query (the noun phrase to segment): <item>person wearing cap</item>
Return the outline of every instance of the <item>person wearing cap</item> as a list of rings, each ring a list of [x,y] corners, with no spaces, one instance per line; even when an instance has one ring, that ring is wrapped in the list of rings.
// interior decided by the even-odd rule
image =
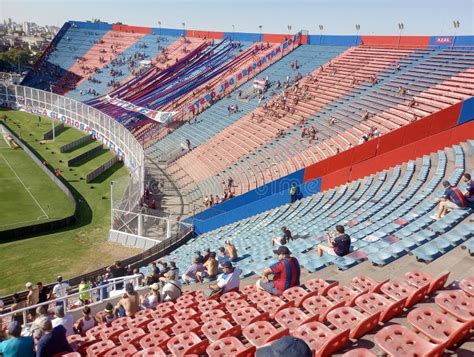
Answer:
[[[127,283],[125,286],[125,293],[116,305],[115,307],[115,311],[117,314],[122,306],[125,311],[125,316],[133,317],[140,309],[140,300],[139,295],[134,289],[133,284]]]
[[[89,306],[85,306],[82,311],[83,317],[79,319],[77,324],[75,328],[76,333],[79,334],[83,334],[97,325],[97,322],[95,318],[91,313],[91,310]]]
[[[62,306],[56,306],[55,309],[55,318],[51,321],[52,323],[53,328],[59,325],[62,325],[66,330],[66,336],[69,336],[74,334],[74,319],[73,315],[69,314],[66,315],[64,311],[64,307]]]
[[[450,182],[445,180],[442,184],[445,190],[443,196],[434,200],[439,203],[438,208],[438,213],[430,217],[435,220],[438,220],[444,217],[449,210],[461,209],[467,206],[465,197],[461,191],[456,187],[452,186]]]
[[[110,303],[107,303],[104,310],[105,314],[105,315],[102,316],[102,322],[110,326],[113,320],[114,321],[116,319],[116,315],[114,313],[114,309],[113,305],[109,302]]]
[[[221,294],[224,294],[230,291],[238,291],[240,286],[240,274],[243,272],[239,269],[234,267],[230,261],[228,261],[222,264],[223,273],[219,275],[215,284],[208,285],[210,290],[216,291],[221,289]]]
[[[68,291],[70,288],[69,284],[65,282],[63,282],[63,279],[61,275],[57,275],[57,283],[53,288],[51,295],[51,299],[56,299],[63,298],[67,296]],[[57,306],[62,305],[64,306],[64,301],[59,301],[55,303]]]
[[[197,273],[201,273],[204,271],[204,267],[202,263],[202,261],[198,256],[194,256],[192,260],[192,263],[186,271],[182,276],[182,278],[183,282],[187,284],[199,282],[202,282],[201,278],[197,274]]]
[[[40,322],[40,326],[45,333],[39,340],[37,346],[37,350],[36,357],[49,357],[66,352],[74,352],[68,342],[66,335],[66,330],[63,325],[59,325],[53,328],[51,320],[45,317],[44,316]]]
[[[312,357],[313,355],[311,349],[304,340],[290,335],[281,338],[264,347],[262,347],[256,350],[256,357]]]
[[[261,280],[260,278],[256,284],[257,289],[264,290],[273,295],[281,295],[286,290],[292,287],[300,285],[300,268],[298,260],[294,257],[291,257],[291,251],[285,246],[281,246],[272,252],[278,256],[279,261],[271,266],[264,269]],[[269,280],[269,275],[273,275],[273,280]]]
[[[37,305],[39,297],[39,292],[36,286],[35,288],[31,282],[26,282],[25,286],[28,292],[26,300],[26,305],[29,306]],[[35,309],[31,309],[29,312],[33,319],[36,315],[35,314]]]
[[[33,337],[29,336],[21,336],[22,328],[20,323],[16,321],[11,321],[8,327],[7,333],[10,338],[4,341],[0,342],[0,354],[4,357],[29,357],[34,356],[34,341]]]
[[[238,258],[237,250],[235,246],[232,244],[230,240],[226,240],[228,241],[225,241],[225,248],[226,252],[229,257],[231,262],[233,262],[237,260]]]
[[[173,270],[171,270],[165,274],[164,279],[164,283],[163,287],[161,291],[161,302],[171,301],[175,301],[182,295],[181,284],[180,282],[176,280],[177,276]]]
[[[150,291],[145,295],[141,297],[141,303],[144,308],[149,309],[149,308],[154,309],[160,302],[160,296],[159,287],[158,283],[154,283],[150,285]]]

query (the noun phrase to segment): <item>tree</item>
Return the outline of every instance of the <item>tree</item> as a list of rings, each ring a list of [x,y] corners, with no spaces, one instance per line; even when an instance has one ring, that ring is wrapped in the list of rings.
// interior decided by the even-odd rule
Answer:
[[[13,48],[5,52],[0,53],[0,70],[5,71],[16,71],[20,68],[20,69],[31,66],[33,62],[34,58],[33,54],[27,49],[19,49]]]

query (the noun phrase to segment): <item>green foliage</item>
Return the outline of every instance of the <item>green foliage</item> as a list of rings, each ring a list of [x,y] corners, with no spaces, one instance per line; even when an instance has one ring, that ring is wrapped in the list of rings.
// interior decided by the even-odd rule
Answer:
[[[32,52],[27,49],[18,49],[14,48],[4,52],[0,53],[0,70],[4,70],[9,71],[18,69],[18,64],[22,68],[32,66],[34,59]]]

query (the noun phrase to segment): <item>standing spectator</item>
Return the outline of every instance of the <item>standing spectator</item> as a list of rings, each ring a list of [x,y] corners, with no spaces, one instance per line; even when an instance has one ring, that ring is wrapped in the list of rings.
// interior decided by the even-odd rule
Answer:
[[[74,318],[73,316],[69,314],[65,315],[64,308],[63,306],[56,306],[55,309],[55,316],[56,316],[52,321],[52,326],[53,328],[59,325],[62,325],[66,330],[66,336],[69,336],[74,334]]]
[[[26,300],[26,305],[28,306],[32,306],[37,304],[39,299],[39,293],[37,287],[34,287],[32,283],[30,282],[26,282],[25,286],[28,291],[27,297]],[[29,311],[30,314],[33,319],[35,316],[35,310],[34,308]]]
[[[125,286],[125,293],[119,301],[115,307],[115,312],[116,310],[117,314],[121,307],[125,310],[125,316],[133,317],[140,309],[140,301],[138,293],[134,289],[133,284],[127,283]]]
[[[83,305],[86,305],[90,303],[91,301],[91,292],[89,291],[90,292],[86,292],[79,294],[79,298]],[[82,277],[78,289],[79,293],[80,292],[86,291],[91,289],[91,285],[87,282],[85,277]]]
[[[151,264],[150,262],[148,269],[148,273],[145,280],[145,284],[147,285],[151,285],[159,281],[160,273],[160,269],[157,267],[156,262],[152,262]]]
[[[53,328],[51,320],[47,318],[42,318],[41,325],[40,327],[46,332],[39,340],[37,346],[37,350],[36,357],[50,357],[59,354],[63,352],[73,352],[73,351],[67,340],[66,335],[66,330],[61,324]]]
[[[466,198],[458,188],[451,185],[450,182],[445,180],[442,184],[445,189],[443,196],[434,201],[439,202],[437,214],[431,216],[432,219],[437,220],[441,219],[449,210],[452,210],[466,207]]]
[[[25,301],[21,299],[18,293],[14,293],[16,294],[13,294],[13,303],[10,307],[11,311],[13,312],[17,310],[23,309],[25,306]],[[18,313],[14,313],[12,316],[12,320],[16,321],[22,324],[24,323],[23,318],[23,314],[19,312]]]
[[[150,291],[141,299],[142,301],[142,305],[147,309],[153,309],[159,304],[160,300],[159,286],[158,283],[153,283],[155,284],[150,285]]]
[[[116,261],[115,263],[107,268],[107,272],[109,273],[109,278],[118,278],[123,277],[127,275],[126,270],[122,265],[121,261]],[[114,285],[117,290],[123,289],[123,281]]]
[[[173,270],[171,270],[163,277],[167,280],[164,280],[164,285],[161,292],[161,302],[171,301],[175,301],[182,295],[181,284],[180,282],[176,280],[177,276]]]
[[[211,291],[216,291],[220,290],[220,294],[224,294],[230,291],[238,290],[240,286],[240,274],[243,272],[239,269],[234,267],[230,261],[228,261],[223,264],[222,268],[224,273],[219,275],[215,284],[208,285]]]
[[[16,321],[11,321],[8,327],[7,332],[10,338],[0,343],[0,353],[4,357],[30,357],[34,356],[34,341],[33,337],[29,336],[21,336],[22,327],[20,323]]]
[[[182,279],[185,284],[195,283],[199,281],[200,282],[202,282],[197,274],[198,272],[201,273],[204,271],[204,267],[201,260],[196,256],[194,256],[192,260],[192,264],[191,265],[182,276]]]
[[[237,250],[235,246],[232,244],[230,240],[226,240],[228,241],[225,241],[225,248],[226,252],[229,257],[231,262],[233,262],[237,260],[238,258]]]
[[[213,279],[217,276],[218,272],[218,262],[216,259],[216,254],[215,252],[211,252],[209,257],[208,260],[206,260],[204,264],[204,268],[206,269],[206,274],[209,279]],[[202,273],[200,277],[203,277]]]
[[[217,259],[218,263],[220,268],[222,268],[223,264],[228,261],[230,261],[230,257],[228,256],[224,247],[220,247],[219,249],[219,253]]]
[[[300,285],[300,268],[298,260],[294,257],[291,257],[291,251],[285,246],[281,246],[272,252],[278,256],[278,262],[264,269],[261,280],[260,278],[256,284],[257,289],[264,290],[273,295],[279,295],[289,288]],[[269,280],[269,275],[273,274],[273,280]]]
[[[274,246],[276,244],[282,246],[280,245],[285,245],[291,240],[293,240],[293,238],[290,230],[285,226],[283,226],[282,228],[281,226],[282,235],[283,233],[282,237],[276,237],[272,238],[272,246]]]
[[[70,288],[69,284],[65,282],[63,282],[63,279],[61,275],[57,275],[57,284],[53,287],[51,299],[56,299],[65,298],[67,295],[68,291]],[[60,305],[64,306],[64,300],[56,302],[56,306]]]
[[[94,316],[92,316],[90,307],[89,306],[85,306],[82,311],[83,317],[79,319],[75,329],[76,333],[81,334],[83,334],[97,325],[97,322]]]
[[[38,303],[42,303],[48,301],[48,299],[50,292],[50,288],[43,286],[42,282],[38,282],[37,284],[38,294]]]
[[[345,234],[345,230],[343,226],[337,224],[336,229],[336,234],[334,234],[335,238],[332,238],[331,235],[328,235],[327,240],[328,246],[321,244],[317,245],[317,253],[320,258],[323,254],[325,252],[331,255],[344,256],[350,252],[350,248],[351,240],[349,235]]]
[[[464,195],[466,199],[467,206],[471,207],[469,208],[474,208],[474,181],[471,179],[471,175],[468,173],[464,173],[463,178],[463,180],[466,185]]]
[[[290,200],[291,204],[295,202],[297,197],[297,188],[295,183],[292,183],[290,190]]]

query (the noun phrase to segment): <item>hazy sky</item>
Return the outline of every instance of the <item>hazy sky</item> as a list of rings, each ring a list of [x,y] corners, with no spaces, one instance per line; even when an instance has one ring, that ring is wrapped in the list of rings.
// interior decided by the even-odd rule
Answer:
[[[0,0],[0,16],[2,20],[10,17],[17,21],[32,21],[42,25],[61,25],[68,20],[83,20],[98,18],[108,23],[116,22],[157,28],[157,22],[161,21],[162,27],[182,28],[181,23],[185,21],[187,29],[199,29],[231,31],[234,23],[236,31],[249,32],[259,32],[258,25],[263,25],[263,32],[287,33],[287,25],[292,25],[293,32],[300,29],[308,30],[312,33],[319,33],[318,24],[324,25],[324,34],[355,34],[355,24],[361,24],[361,34],[375,34],[379,35],[398,34],[397,23],[403,22],[405,27],[404,34],[413,35],[454,35],[452,20],[459,20],[461,24],[458,34],[474,35],[473,24],[474,0],[320,0],[179,0],[98,0]]]

